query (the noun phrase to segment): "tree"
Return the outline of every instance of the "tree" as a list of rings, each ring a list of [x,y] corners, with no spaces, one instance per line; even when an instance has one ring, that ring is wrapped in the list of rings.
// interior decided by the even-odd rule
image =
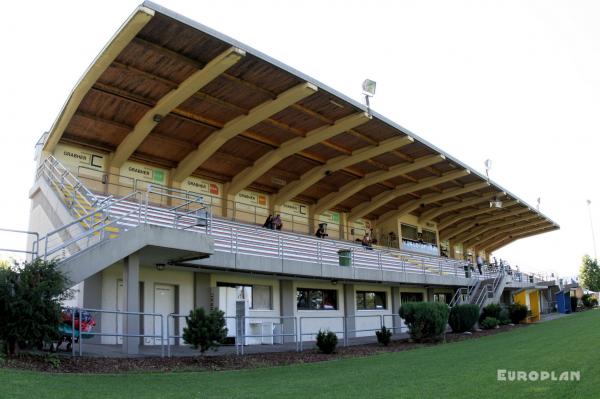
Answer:
[[[0,339],[7,344],[7,351],[9,355],[15,354],[19,348],[29,348],[58,338],[58,328],[61,321],[61,302],[70,297],[69,281],[58,269],[55,261],[44,261],[39,258],[31,262],[16,263],[10,268],[0,268]]]
[[[188,317],[186,316],[186,326],[183,331],[183,336],[184,342],[189,344],[195,349],[200,348],[200,352],[203,353],[207,350],[213,348],[217,348],[219,344],[223,343],[227,336],[228,329],[225,326],[224,314],[221,310],[215,309],[207,313],[204,308],[198,308],[191,311]]]
[[[587,255],[583,257],[582,265],[580,269],[579,280],[582,286],[587,289],[591,291],[598,292],[600,291],[600,268],[597,259],[593,259]]]

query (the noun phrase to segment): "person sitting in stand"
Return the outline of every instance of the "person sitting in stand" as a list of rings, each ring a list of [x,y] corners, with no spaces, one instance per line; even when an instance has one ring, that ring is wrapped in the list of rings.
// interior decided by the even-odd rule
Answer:
[[[315,234],[316,237],[320,238],[324,238],[328,236],[328,235],[326,232],[326,224],[322,223],[318,225],[320,226],[319,227]]]
[[[277,214],[273,220],[273,225],[276,230],[281,230],[283,225],[282,220],[280,216],[280,214]]]
[[[269,229],[273,229],[273,216],[271,215],[269,215],[265,221],[263,225],[263,227]]]
[[[362,242],[361,242],[363,246],[367,249],[372,249],[372,247],[370,237],[368,234],[369,233],[365,233],[363,237]]]

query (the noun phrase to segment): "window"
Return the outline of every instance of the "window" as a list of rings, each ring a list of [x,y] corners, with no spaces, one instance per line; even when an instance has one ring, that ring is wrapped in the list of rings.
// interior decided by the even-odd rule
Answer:
[[[418,232],[417,227],[409,225],[403,224],[401,226],[401,231],[402,239],[417,241],[418,239]]]
[[[218,282],[217,287],[228,287],[236,290],[236,300],[246,300],[250,309],[257,310],[272,310],[271,290],[271,286],[261,285],[246,285],[235,283],[230,283]]]
[[[401,303],[414,302],[419,302],[423,301],[423,293],[403,292],[401,292]]]
[[[297,288],[297,310],[334,310],[338,309],[337,302],[337,290],[317,289]]]
[[[356,291],[356,302],[357,310],[381,310],[386,309],[386,301],[387,297],[386,292],[362,291]]]
[[[433,245],[437,245],[437,237],[435,232],[433,231],[423,229],[422,232],[422,238],[423,242],[428,243]]]

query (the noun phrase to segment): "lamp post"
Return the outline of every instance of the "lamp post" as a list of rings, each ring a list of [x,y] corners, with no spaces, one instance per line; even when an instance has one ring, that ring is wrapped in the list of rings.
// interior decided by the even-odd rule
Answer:
[[[594,258],[598,260],[596,249],[596,245],[594,229],[592,216],[591,207],[591,200],[587,200],[589,218],[590,220],[590,224],[592,236],[592,241],[594,254]]]

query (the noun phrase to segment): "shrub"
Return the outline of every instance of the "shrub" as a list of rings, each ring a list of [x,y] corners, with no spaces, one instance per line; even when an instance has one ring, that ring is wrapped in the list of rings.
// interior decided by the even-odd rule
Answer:
[[[399,313],[401,318],[403,318],[408,327],[411,338],[417,342],[422,342],[439,340],[445,331],[448,321],[449,311],[447,305],[437,302],[409,302],[401,306]]]
[[[598,302],[596,298],[595,298],[590,294],[585,294],[581,297],[583,305],[587,308],[591,308],[595,306],[597,306]]]
[[[528,307],[522,304],[515,303],[515,304],[510,305],[508,310],[509,314],[509,317],[512,323],[517,324],[518,324],[527,317],[528,311]]]
[[[473,304],[463,304],[455,306],[450,310],[448,322],[453,332],[460,333],[471,330],[475,324],[478,320],[480,310],[478,306]]]
[[[378,343],[384,345],[382,346],[387,346],[391,341],[392,331],[384,326],[382,326],[381,330],[377,331],[376,330],[376,335]]]
[[[58,328],[61,321],[61,302],[70,297],[69,282],[63,273],[58,270],[56,261],[46,261],[38,259],[31,262],[16,264],[12,267],[0,267],[0,340],[5,343],[6,351],[9,355],[13,355],[21,348],[28,348],[40,346],[44,342],[50,342],[59,338]]]
[[[484,320],[485,318],[490,317],[497,319],[499,319],[502,308],[499,304],[489,304],[483,308],[482,312],[479,319],[480,322]]]
[[[510,323],[511,323],[509,312],[507,309],[502,309],[499,315],[498,320],[500,325],[506,325]]]
[[[322,353],[329,354],[333,353],[337,345],[338,341],[337,335],[335,333],[328,330],[322,331],[324,330],[319,330],[316,339],[316,344],[319,349]]]
[[[209,349],[216,349],[226,339],[228,330],[225,326],[224,314],[221,310],[215,309],[207,313],[204,308],[198,308],[191,311],[186,318],[186,326],[183,331],[183,336],[184,342],[189,344],[195,349],[199,349],[202,354]]]
[[[486,317],[480,324],[483,329],[493,329],[497,327],[499,323],[498,319],[497,319],[493,317]]]

